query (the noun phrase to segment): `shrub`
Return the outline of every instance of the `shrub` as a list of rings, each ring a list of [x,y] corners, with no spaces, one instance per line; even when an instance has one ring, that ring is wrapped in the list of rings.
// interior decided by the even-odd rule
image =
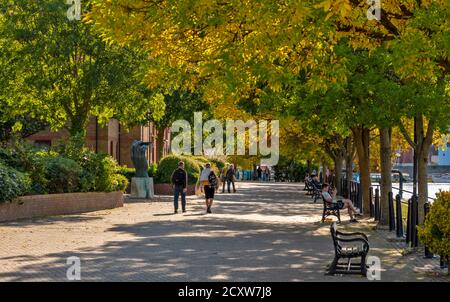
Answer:
[[[13,148],[3,149],[0,148],[0,159],[7,165],[21,172],[27,173],[31,179],[31,184],[30,193],[37,194],[43,194],[48,193],[47,187],[48,181],[45,176],[45,158],[51,156],[57,156],[57,154],[53,152],[43,151],[37,151],[29,144],[24,142],[23,144],[16,144]]]
[[[117,163],[113,158],[106,154],[101,153],[97,154],[91,151],[85,151],[80,163],[83,170],[81,177],[81,191],[86,192],[90,191],[103,192],[109,192],[121,190],[125,183],[128,185],[127,177],[119,174],[120,168]]]
[[[134,176],[135,178],[135,168],[129,168],[125,166],[122,166],[118,168],[118,173],[121,175],[125,176],[128,180],[130,183],[132,179]],[[156,177],[157,173],[157,164],[153,163],[150,163],[149,166],[148,173],[149,177]]]
[[[190,157],[173,155],[168,155],[161,160],[158,166],[157,176],[155,182],[158,183],[171,183],[171,176],[173,172],[178,166],[178,161],[185,161],[185,168],[188,174],[188,184],[197,184],[200,174],[200,166],[197,161]]]
[[[125,191],[127,188],[129,183],[128,179],[124,176],[119,174],[114,174],[113,176],[112,174],[111,180],[110,191]]]
[[[78,191],[80,183],[80,177],[82,174],[82,168],[73,160],[67,158],[61,157],[47,157],[42,160],[45,164],[45,177],[48,181],[46,188],[49,193],[69,193]]]
[[[126,178],[130,183],[132,179],[135,175],[135,168],[129,168],[125,166],[122,166],[118,168],[118,173]]]
[[[7,166],[0,161],[0,202],[6,202],[11,201],[18,197],[29,193],[31,182],[30,178],[26,175],[12,168]]]
[[[430,210],[425,219],[423,227],[418,227],[418,232],[419,238],[423,244],[425,244],[430,250],[432,252],[440,255],[447,256],[447,263],[450,255],[450,191],[442,191],[436,194],[436,199],[432,204]]]
[[[213,165],[214,163],[220,172],[226,165],[226,161],[218,158],[211,158],[210,161]]]

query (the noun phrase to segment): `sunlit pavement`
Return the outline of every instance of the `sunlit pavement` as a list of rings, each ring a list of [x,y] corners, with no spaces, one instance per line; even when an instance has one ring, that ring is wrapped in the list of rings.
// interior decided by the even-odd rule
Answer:
[[[74,256],[81,258],[81,281],[353,281],[370,281],[360,276],[325,276],[326,267],[331,261],[334,253],[328,223],[320,224],[322,205],[313,203],[310,197],[305,195],[302,184],[286,183],[238,183],[237,193],[218,194],[212,210],[214,214],[206,214],[202,200],[198,198],[188,198],[188,213],[173,215],[172,202],[129,201],[121,208],[78,215],[62,216],[0,224],[0,281],[67,281],[67,257]],[[371,231],[371,223],[363,223],[356,225],[348,225],[348,215],[342,215],[343,223],[338,227],[346,229],[360,229],[368,233],[371,246],[370,254],[381,258],[381,281],[448,281],[448,279],[423,273],[416,267],[424,264],[419,255],[402,256],[397,248],[378,233]]]

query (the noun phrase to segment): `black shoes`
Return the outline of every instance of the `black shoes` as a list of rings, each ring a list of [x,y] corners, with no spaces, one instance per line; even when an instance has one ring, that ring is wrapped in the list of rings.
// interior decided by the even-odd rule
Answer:
[[[182,213],[186,213],[186,209],[184,209],[183,208]]]
[[[206,213],[212,213],[211,208],[212,207],[207,207]]]
[[[350,220],[350,223],[358,223],[358,221],[354,218]]]
[[[176,208],[174,211],[174,214],[177,214],[178,212],[178,210]]]

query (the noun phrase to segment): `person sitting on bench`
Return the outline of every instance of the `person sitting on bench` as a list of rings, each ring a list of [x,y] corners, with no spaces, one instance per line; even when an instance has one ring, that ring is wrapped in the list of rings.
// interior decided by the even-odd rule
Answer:
[[[320,190],[320,189],[322,185],[320,181],[318,176],[315,174],[314,173],[311,177],[311,181],[314,186],[318,189]]]
[[[328,191],[329,187],[329,185],[325,183],[322,186],[322,195],[324,199],[326,202],[334,204],[338,209],[347,209],[350,217],[350,222],[354,223],[358,222],[354,217],[354,215],[360,215],[358,210],[353,204],[351,200],[347,199],[336,199],[336,191],[332,190],[332,197]]]

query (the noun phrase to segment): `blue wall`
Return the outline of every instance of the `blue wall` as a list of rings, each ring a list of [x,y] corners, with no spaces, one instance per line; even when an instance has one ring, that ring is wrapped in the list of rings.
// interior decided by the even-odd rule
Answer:
[[[450,150],[449,146],[450,144],[447,144],[447,147],[443,150],[439,149],[438,154],[438,165],[449,165],[450,167]]]

